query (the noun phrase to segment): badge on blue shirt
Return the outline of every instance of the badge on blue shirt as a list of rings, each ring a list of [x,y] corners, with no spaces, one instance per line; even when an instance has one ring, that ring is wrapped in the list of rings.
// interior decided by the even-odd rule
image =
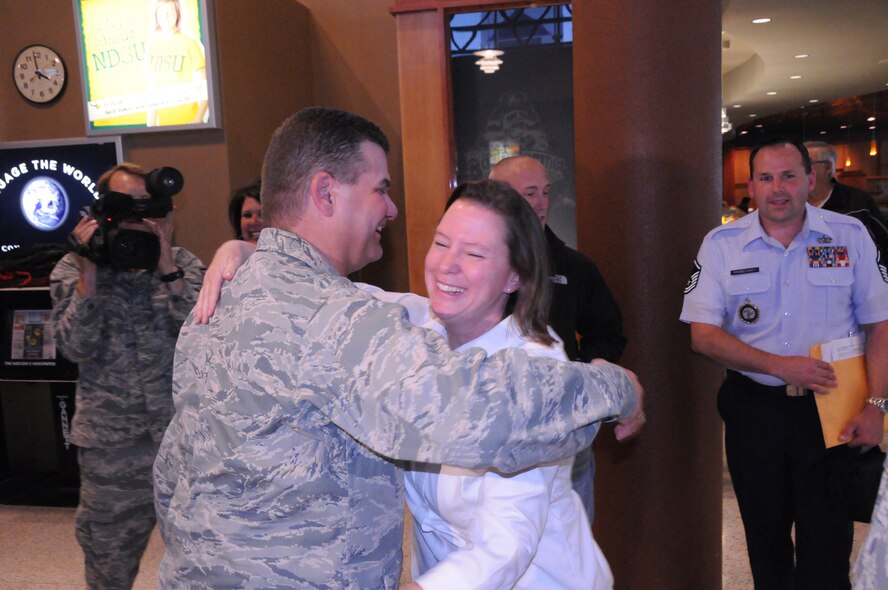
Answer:
[[[833,268],[850,267],[850,260],[848,256],[848,248],[845,246],[810,246],[807,248],[809,267],[814,268]]]
[[[744,322],[748,324],[754,324],[760,319],[760,309],[747,298],[738,308],[738,317]]]

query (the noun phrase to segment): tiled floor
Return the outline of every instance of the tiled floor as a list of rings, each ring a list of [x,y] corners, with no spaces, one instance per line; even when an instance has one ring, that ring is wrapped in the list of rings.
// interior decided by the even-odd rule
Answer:
[[[79,590],[86,587],[83,583],[82,555],[74,537],[73,526],[74,508],[56,508],[13,506],[0,506],[0,590]],[[723,537],[723,590],[753,590],[745,549],[745,540],[729,476],[724,472]],[[154,588],[155,576],[163,551],[163,546],[156,529],[142,562],[142,569],[135,583],[136,590],[148,590]],[[857,525],[855,532],[855,555],[857,546],[866,533],[866,525]]]
[[[83,578],[82,554],[74,536],[74,509],[52,507],[0,506],[0,590],[78,590],[86,588]],[[134,586],[135,590],[149,590],[156,587],[155,579],[157,570],[163,551],[163,545],[156,528],[141,564],[142,568]]]

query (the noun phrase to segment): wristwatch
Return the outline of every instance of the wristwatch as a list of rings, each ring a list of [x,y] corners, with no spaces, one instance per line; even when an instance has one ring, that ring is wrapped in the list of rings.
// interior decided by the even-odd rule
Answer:
[[[888,398],[880,397],[870,397],[865,400],[865,404],[871,405],[879,409],[879,410],[883,415],[888,413]]]
[[[167,283],[172,282],[184,278],[185,273],[181,266],[177,266],[177,270],[167,274],[160,275],[158,279],[162,282]]]

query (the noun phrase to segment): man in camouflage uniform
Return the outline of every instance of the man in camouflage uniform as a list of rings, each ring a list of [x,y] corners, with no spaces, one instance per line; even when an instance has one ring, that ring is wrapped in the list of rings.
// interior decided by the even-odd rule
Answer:
[[[357,116],[331,109],[313,108],[296,113],[277,130],[266,155],[262,175],[263,230],[255,253],[226,288],[210,324],[185,323],[177,348],[173,385],[177,411],[163,440],[155,466],[158,519],[167,549],[158,575],[161,588],[232,588],[395,589],[400,571],[404,489],[400,470],[390,459],[445,463],[471,468],[494,466],[507,472],[568,456],[590,443],[596,428],[583,426],[608,417],[624,417],[628,433],[640,426],[640,388],[630,372],[611,364],[585,365],[532,358],[513,350],[487,358],[481,349],[455,354],[438,334],[411,326],[403,307],[384,303],[357,289],[345,276],[381,256],[380,232],[398,214],[388,194],[387,139],[375,125]]]
[[[87,585],[92,589],[122,589],[131,587],[155,521],[153,503],[152,466],[160,440],[173,413],[171,386],[173,355],[179,328],[194,304],[203,274],[202,262],[186,250],[170,246],[173,215],[123,227],[153,231],[160,241],[160,256],[156,272],[141,270],[117,271],[71,252],[61,259],[51,274],[51,290],[54,306],[52,318],[56,342],[63,355],[80,365],[71,437],[77,446],[80,471],[80,501],[75,518],[77,539],[84,552]],[[107,171],[96,184],[99,192],[117,191],[138,198],[148,198],[144,172],[137,166],[127,163]],[[87,244],[98,226],[95,219],[83,218],[72,234],[82,243]]]

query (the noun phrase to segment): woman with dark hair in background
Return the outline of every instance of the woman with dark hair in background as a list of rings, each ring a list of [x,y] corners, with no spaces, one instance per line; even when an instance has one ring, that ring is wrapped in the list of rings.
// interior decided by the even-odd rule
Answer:
[[[260,181],[254,183],[235,190],[230,200],[228,210],[228,216],[236,238],[255,244],[263,227],[260,202]]]

